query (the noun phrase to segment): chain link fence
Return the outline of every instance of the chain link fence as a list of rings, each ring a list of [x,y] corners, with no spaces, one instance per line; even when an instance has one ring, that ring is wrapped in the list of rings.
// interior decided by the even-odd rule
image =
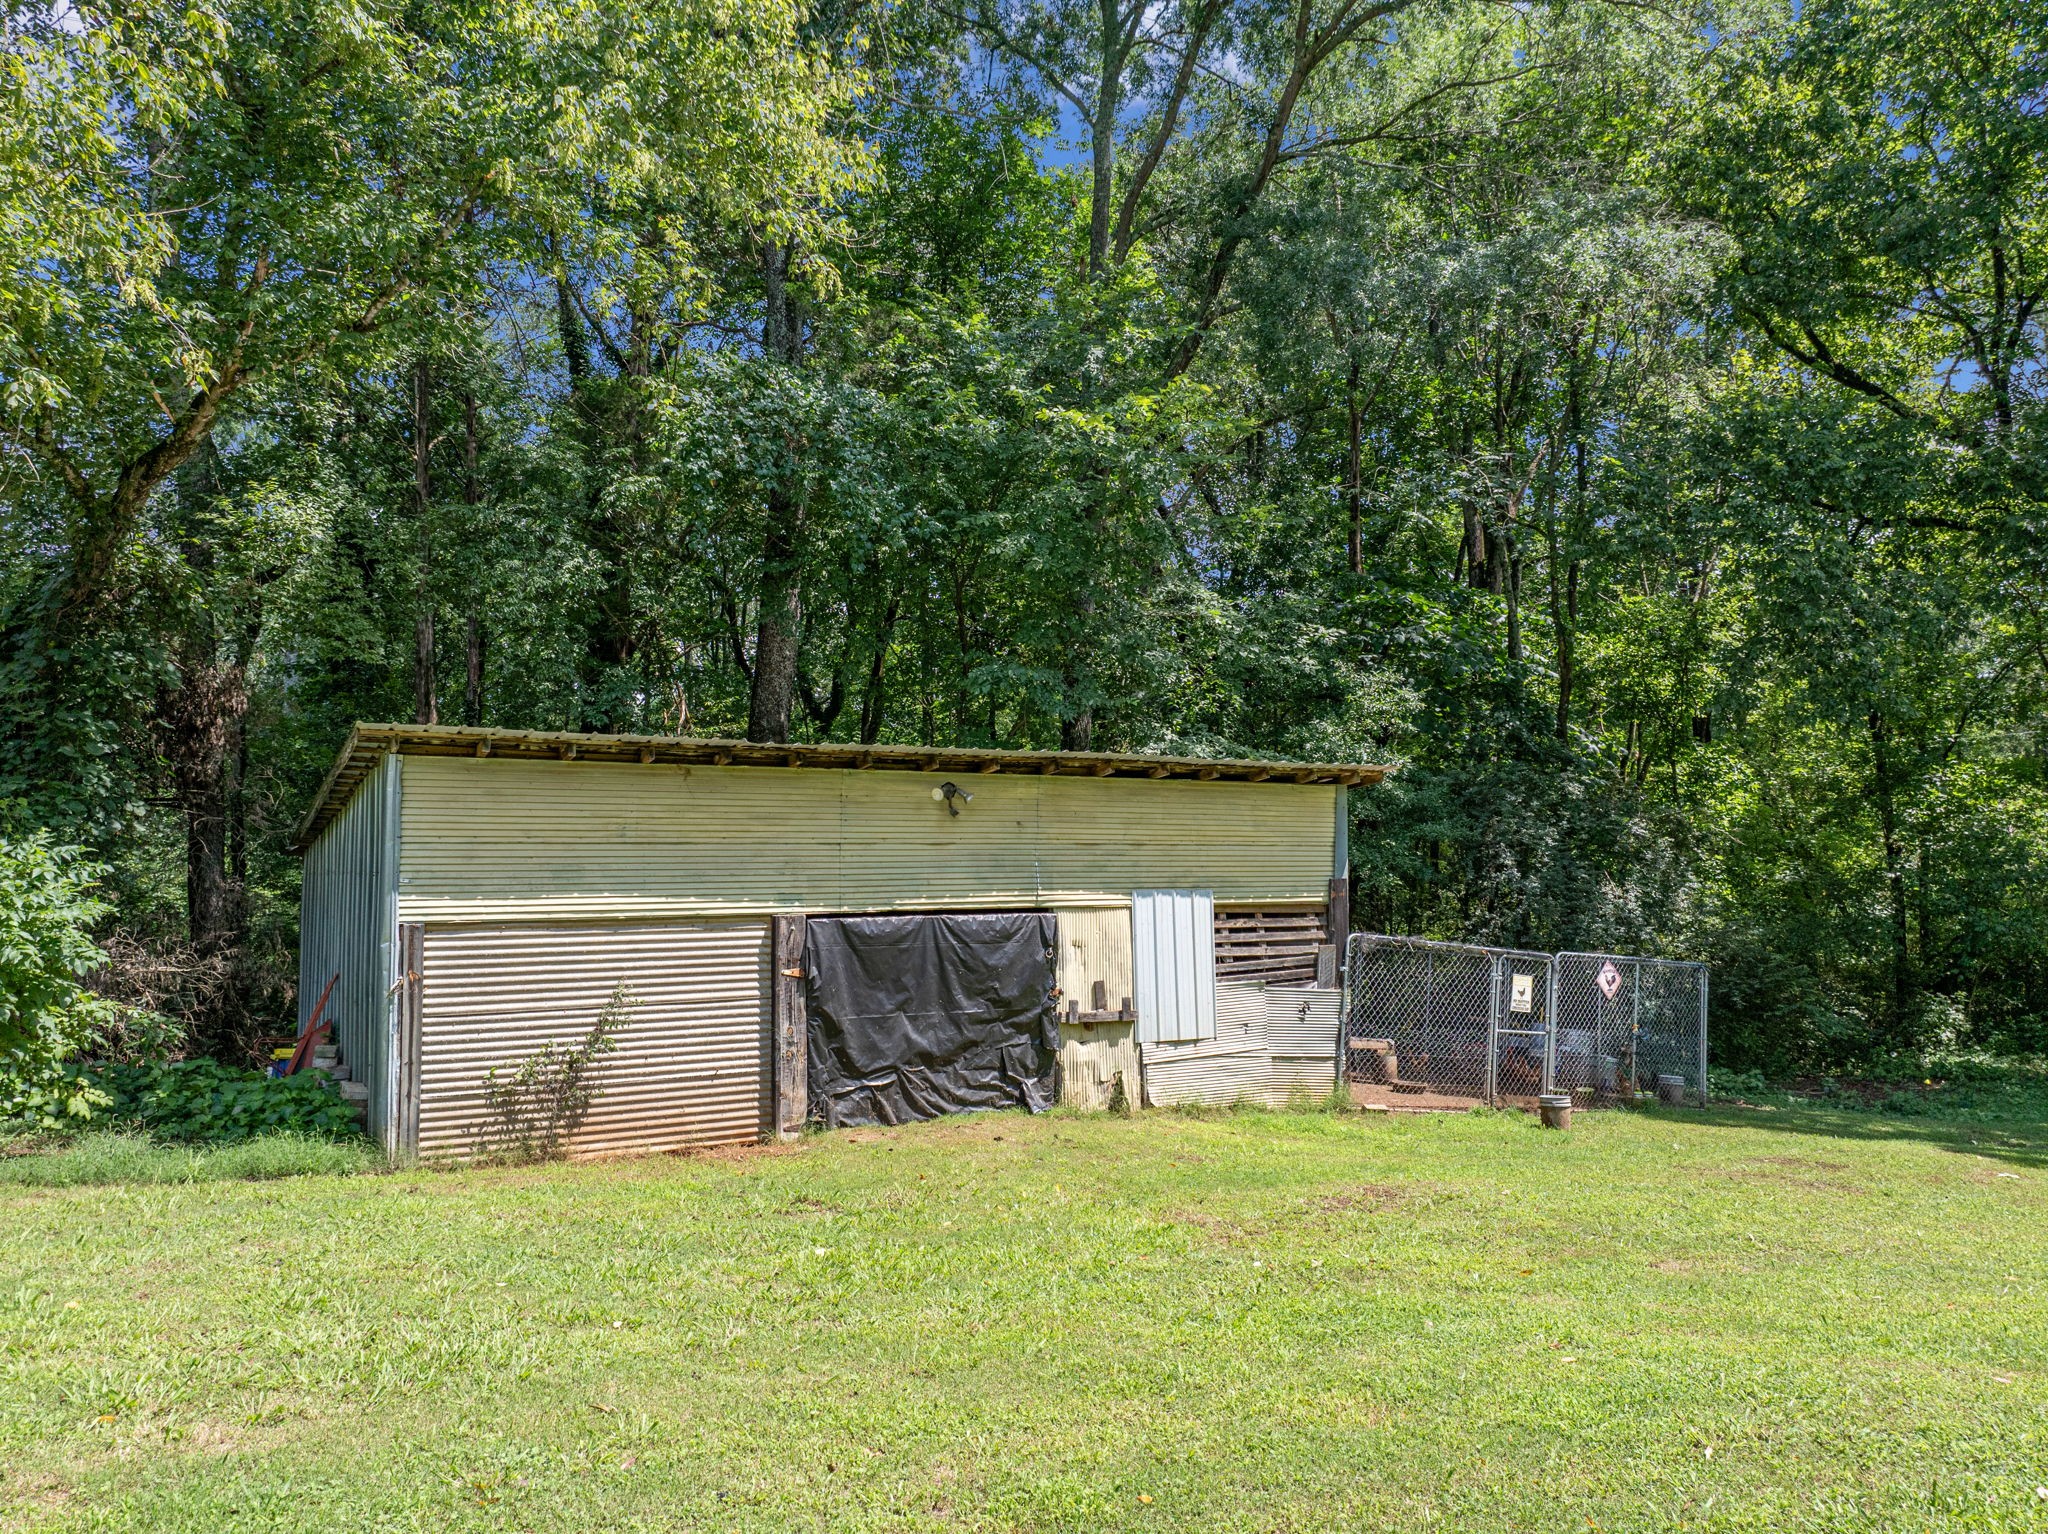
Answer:
[[[1654,1093],[1705,1106],[1706,1092],[1708,974],[1704,964],[1592,953],[1561,953],[1555,959],[1553,1090],[1570,1093],[1580,1106],[1635,1100],[1638,1095]]]
[[[1344,1080],[1417,1096],[1425,1094],[1483,1099],[1491,1094],[1490,1032],[1497,975],[1493,952],[1474,946],[1353,933],[1347,958],[1349,998],[1340,1069]]]
[[[1568,1092],[1583,1106],[1628,1101],[1657,1090],[1705,1105],[1707,972],[1701,964],[1574,952],[1556,955],[1366,933],[1352,934],[1346,957],[1347,1002],[1338,1069],[1343,1081],[1425,1105],[1530,1100],[1543,1093]]]

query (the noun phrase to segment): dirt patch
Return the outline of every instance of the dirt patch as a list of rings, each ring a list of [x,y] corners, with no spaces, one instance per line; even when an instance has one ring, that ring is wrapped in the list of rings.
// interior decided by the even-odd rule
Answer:
[[[1396,1208],[1406,1203],[1409,1196],[1405,1190],[1391,1185],[1367,1185],[1322,1196],[1309,1203],[1308,1212],[1317,1215],[1332,1215],[1354,1212],[1370,1213]]]
[[[1199,1211],[1175,1211],[1166,1216],[1170,1223],[1185,1226],[1201,1232],[1219,1244],[1236,1247],[1248,1245],[1263,1232],[1259,1223],[1233,1221]]]
[[[1164,1217],[1171,1223],[1197,1230],[1220,1244],[1232,1246],[1250,1245],[1286,1230],[1342,1224],[1362,1216],[1397,1208],[1409,1202],[1411,1192],[1395,1186],[1366,1184],[1313,1197],[1295,1213],[1233,1218],[1198,1209],[1183,1209],[1170,1212]]]
[[[835,1216],[845,1212],[842,1207],[834,1203],[807,1195],[799,1195],[782,1208],[782,1213],[799,1218],[811,1218]]]
[[[1729,1169],[1725,1174],[1730,1180],[1761,1183],[1825,1193],[1858,1196],[1867,1194],[1869,1190],[1861,1184],[1828,1174],[1851,1170],[1843,1163],[1781,1155],[1762,1158],[1749,1164]]]

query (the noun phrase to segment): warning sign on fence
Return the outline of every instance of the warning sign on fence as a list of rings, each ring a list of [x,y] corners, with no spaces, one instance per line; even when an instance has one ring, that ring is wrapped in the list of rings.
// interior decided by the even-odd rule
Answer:
[[[1534,976],[1529,974],[1514,974],[1512,978],[1510,1001],[1510,1011],[1517,1013],[1529,1013],[1533,1011],[1533,990]]]
[[[1596,976],[1596,983],[1605,997],[1612,1002],[1622,985],[1623,976],[1617,967],[1611,960],[1603,963]]]

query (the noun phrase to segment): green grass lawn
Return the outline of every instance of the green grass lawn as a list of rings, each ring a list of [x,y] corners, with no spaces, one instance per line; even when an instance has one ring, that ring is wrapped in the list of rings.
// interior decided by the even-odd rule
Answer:
[[[1583,1115],[1566,1136],[1512,1113],[1395,1119],[1323,1114],[990,1117],[816,1138],[794,1147],[602,1165],[0,1190],[0,1527],[15,1529],[597,1530],[2048,1529],[2048,1290],[2048,1128],[1729,1109],[1701,1113]]]

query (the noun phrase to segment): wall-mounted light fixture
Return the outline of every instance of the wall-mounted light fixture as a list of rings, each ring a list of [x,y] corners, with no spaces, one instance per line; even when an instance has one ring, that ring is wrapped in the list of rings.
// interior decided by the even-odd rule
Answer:
[[[971,803],[974,796],[971,792],[961,789],[954,782],[948,781],[932,791],[932,798],[936,801],[943,801],[950,815],[957,818],[960,813],[959,804],[963,802]]]

